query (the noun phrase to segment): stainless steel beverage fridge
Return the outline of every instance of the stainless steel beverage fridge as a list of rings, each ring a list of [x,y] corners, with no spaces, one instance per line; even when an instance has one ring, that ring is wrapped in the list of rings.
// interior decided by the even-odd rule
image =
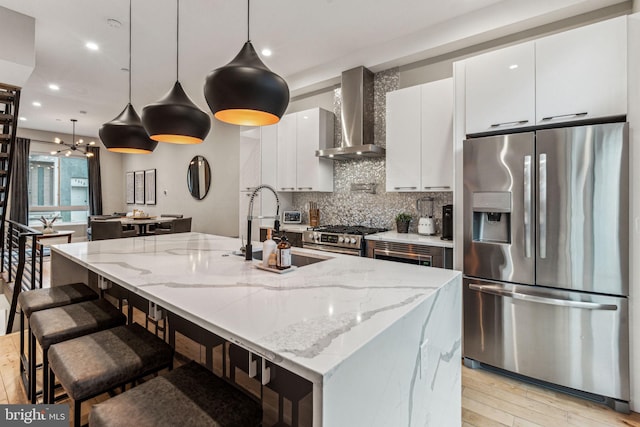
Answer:
[[[629,411],[628,276],[629,265],[628,222],[628,124],[609,123],[467,139],[464,143],[464,355],[467,366],[477,366],[478,362],[573,390],[588,397],[597,399],[621,411]]]

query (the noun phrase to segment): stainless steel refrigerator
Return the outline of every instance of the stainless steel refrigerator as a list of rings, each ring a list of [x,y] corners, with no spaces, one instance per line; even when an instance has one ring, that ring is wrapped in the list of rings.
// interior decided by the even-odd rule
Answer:
[[[588,397],[597,398],[621,411],[628,411],[629,387],[628,300],[629,283],[628,126],[625,122],[541,130],[532,132],[467,139],[463,145],[464,169],[464,355],[467,366],[475,366],[479,362],[539,380],[588,393]]]

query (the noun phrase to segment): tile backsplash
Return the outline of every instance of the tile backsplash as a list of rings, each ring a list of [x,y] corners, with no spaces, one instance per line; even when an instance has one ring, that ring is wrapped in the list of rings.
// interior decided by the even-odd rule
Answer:
[[[363,159],[358,160],[334,161],[334,193],[312,193],[308,192],[294,193],[292,198],[293,208],[301,210],[303,214],[303,222],[308,222],[308,205],[310,201],[316,202],[320,211],[320,224],[359,225],[395,229],[395,216],[401,212],[411,213],[414,218],[410,225],[410,232],[417,232],[418,213],[416,209],[416,200],[426,197],[434,197],[434,215],[438,235],[441,231],[442,217],[442,205],[452,204],[453,192],[414,192],[408,193],[386,192],[386,159]],[[398,69],[394,68],[374,74],[374,140],[376,145],[386,146],[386,125],[385,121],[386,93],[399,88]],[[342,138],[340,118],[341,100],[340,88],[334,91],[335,137],[335,146],[339,146]],[[352,186],[352,184],[368,184],[364,186]],[[371,187],[375,190],[375,195],[370,191]]]

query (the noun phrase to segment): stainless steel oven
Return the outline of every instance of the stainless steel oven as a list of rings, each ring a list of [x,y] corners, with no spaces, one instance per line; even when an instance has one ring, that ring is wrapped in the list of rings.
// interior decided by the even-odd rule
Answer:
[[[329,225],[314,228],[303,232],[302,241],[303,248],[319,250],[328,252],[345,254],[357,256],[366,256],[366,242],[363,236],[387,230],[361,226],[341,226]]]

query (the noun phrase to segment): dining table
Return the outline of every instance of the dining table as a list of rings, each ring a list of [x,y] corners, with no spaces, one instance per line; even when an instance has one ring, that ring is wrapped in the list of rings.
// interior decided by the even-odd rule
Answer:
[[[140,217],[126,216],[128,217],[114,218],[106,221],[119,221],[123,225],[131,225],[135,226],[138,230],[138,235],[143,236],[148,235],[148,225],[157,225],[163,223],[171,222],[176,218],[170,217],[164,217],[150,216]]]

